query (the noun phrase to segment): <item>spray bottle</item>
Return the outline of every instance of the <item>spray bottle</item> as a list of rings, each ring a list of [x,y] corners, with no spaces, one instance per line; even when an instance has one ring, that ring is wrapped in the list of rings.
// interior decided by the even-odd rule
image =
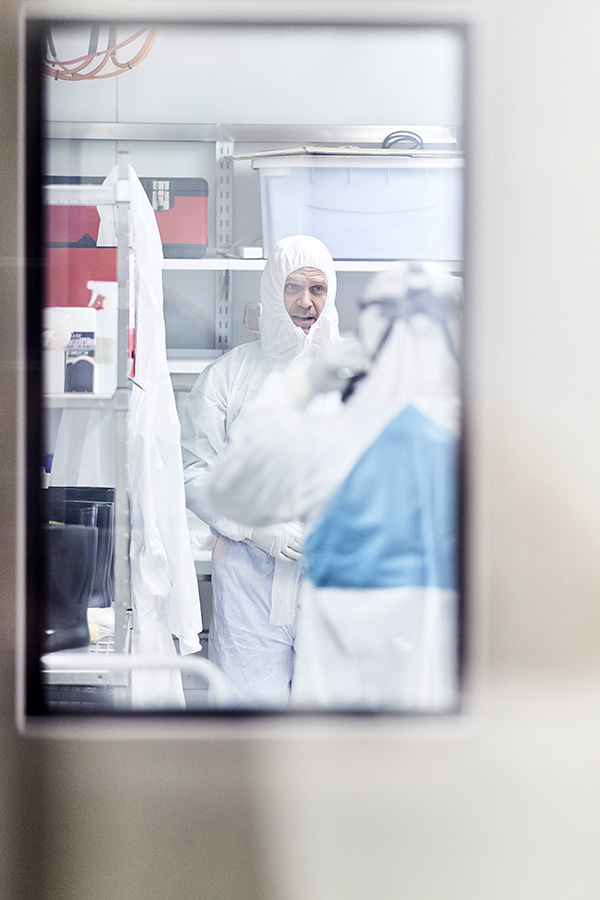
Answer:
[[[88,281],[87,288],[93,293],[88,306],[97,308],[94,386],[94,392],[98,394],[113,394],[117,386],[118,317],[118,282]]]

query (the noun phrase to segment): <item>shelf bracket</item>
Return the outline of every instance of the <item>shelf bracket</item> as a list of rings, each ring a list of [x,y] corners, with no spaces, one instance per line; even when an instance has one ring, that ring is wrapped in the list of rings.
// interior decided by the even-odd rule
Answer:
[[[230,315],[231,293],[231,274],[229,270],[215,273],[216,282],[215,303],[215,349],[225,352],[230,349],[231,339],[231,326]]]
[[[217,213],[216,220],[217,229],[216,238],[216,250],[230,248],[233,239],[232,216],[233,161],[231,157],[234,149],[233,141],[217,141],[215,145],[216,163],[216,209]]]
[[[231,157],[234,149],[233,141],[215,141],[216,167],[216,246],[217,250],[230,248],[233,240],[233,161]],[[229,271],[216,273],[215,314],[215,348],[227,352],[231,343],[230,305],[231,301],[231,279]]]

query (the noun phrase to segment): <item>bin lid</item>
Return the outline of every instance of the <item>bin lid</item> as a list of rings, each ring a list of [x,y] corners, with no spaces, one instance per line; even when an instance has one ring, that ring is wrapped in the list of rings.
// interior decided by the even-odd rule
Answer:
[[[321,164],[325,161],[336,160],[338,165],[347,165],[350,160],[354,163],[363,160],[371,163],[375,160],[381,160],[387,165],[396,163],[405,164],[409,160],[419,161],[424,160],[452,161],[462,164],[465,154],[460,151],[424,150],[407,150],[375,148],[371,149],[349,146],[305,146],[261,151],[248,154],[235,154],[232,158],[237,160],[251,159],[254,168],[267,165],[296,165],[300,163],[314,165]]]

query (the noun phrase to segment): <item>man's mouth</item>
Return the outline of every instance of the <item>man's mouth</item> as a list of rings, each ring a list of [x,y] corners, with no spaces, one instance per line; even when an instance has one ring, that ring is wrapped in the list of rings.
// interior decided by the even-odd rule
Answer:
[[[311,326],[316,320],[313,316],[308,316],[306,317],[294,315],[293,318],[294,324],[303,329],[308,330]]]

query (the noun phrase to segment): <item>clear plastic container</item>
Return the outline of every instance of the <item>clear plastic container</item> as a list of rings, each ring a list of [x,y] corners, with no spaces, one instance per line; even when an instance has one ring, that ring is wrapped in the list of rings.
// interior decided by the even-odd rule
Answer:
[[[391,156],[368,157],[308,156],[254,158],[253,166],[260,174],[263,241],[266,255],[280,238],[296,234],[310,234],[323,241],[335,259],[425,259],[455,261],[463,259],[464,159],[455,154],[441,155],[424,158]]]

